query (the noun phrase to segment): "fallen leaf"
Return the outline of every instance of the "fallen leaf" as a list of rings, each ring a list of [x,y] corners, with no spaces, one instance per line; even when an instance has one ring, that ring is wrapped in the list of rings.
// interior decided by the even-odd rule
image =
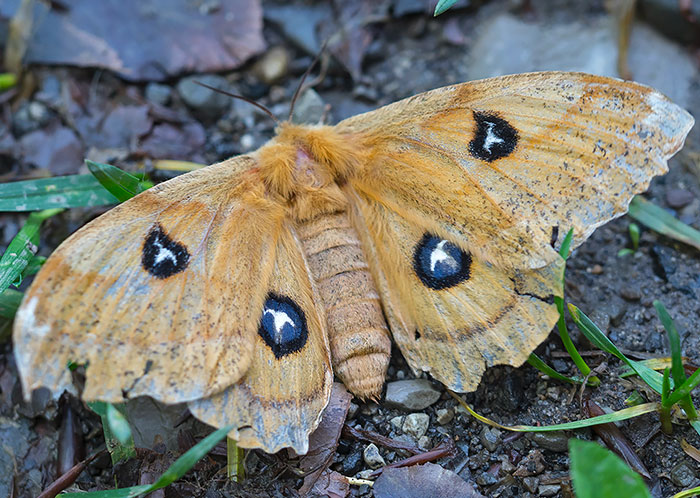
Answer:
[[[230,0],[214,4],[208,9],[206,3],[187,0],[142,0],[138,2],[124,2],[120,0],[64,0],[64,9],[56,9],[46,2],[35,2],[33,15],[34,25],[24,61],[30,63],[68,65],[109,69],[130,80],[160,81],[186,72],[215,72],[235,69],[251,57],[262,52],[265,47],[262,31],[262,10],[259,0]],[[10,2],[0,12],[0,16],[12,17],[17,7],[16,2]]]
[[[61,126],[53,126],[46,129],[37,130],[23,135],[20,141],[21,156],[25,162],[50,171],[55,176],[72,174],[77,173],[82,164],[84,153],[83,146],[74,132],[69,128]]]
[[[475,491],[473,486],[456,474],[436,464],[427,463],[419,466],[399,468],[387,468],[375,482],[373,488],[375,498],[422,498],[428,496],[432,498],[450,498],[454,497],[471,498],[484,498],[481,494]]]

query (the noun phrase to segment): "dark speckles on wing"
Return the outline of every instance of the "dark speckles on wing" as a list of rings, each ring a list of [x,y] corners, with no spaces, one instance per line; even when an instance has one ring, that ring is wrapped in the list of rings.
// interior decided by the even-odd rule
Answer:
[[[262,315],[260,321],[258,333],[270,348],[277,359],[298,351],[302,349],[308,340],[308,331],[306,319],[304,312],[294,301],[287,297],[273,293],[269,293],[265,302]]]
[[[471,258],[470,254],[462,250],[450,242],[427,232],[416,246],[414,253],[413,269],[424,285],[435,290],[445,289],[456,285],[470,277]]]
[[[184,245],[173,240],[167,235],[161,225],[157,224],[150,231],[145,240],[142,251],[142,264],[143,268],[156,278],[163,279],[167,278],[186,269],[190,259],[190,255],[187,249]]]
[[[518,140],[518,132],[507,121],[493,114],[474,111],[473,114],[476,124],[476,129],[474,137],[469,144],[469,150],[471,155],[476,158],[484,161],[491,162],[510,155],[516,147]]]

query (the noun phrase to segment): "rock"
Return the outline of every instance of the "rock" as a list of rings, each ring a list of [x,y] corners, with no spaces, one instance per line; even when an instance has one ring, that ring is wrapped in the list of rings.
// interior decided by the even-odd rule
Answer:
[[[125,404],[126,417],[130,422],[135,445],[144,448],[154,448],[157,443],[163,443],[168,450],[178,450],[178,430],[172,430],[181,418],[185,405],[181,404],[167,405],[158,402],[149,397],[142,396],[128,400]]]
[[[393,16],[396,18],[402,17],[406,15],[421,14],[425,14],[429,12],[425,0],[393,0],[392,5]]]
[[[482,444],[488,451],[492,452],[497,449],[501,442],[501,431],[495,428],[484,427],[480,434],[479,439]]]
[[[513,475],[517,477],[526,477],[538,475],[544,471],[544,459],[540,449],[533,449],[528,454],[519,464]]]
[[[350,420],[354,418],[358,411],[359,407],[357,404],[351,402],[349,408],[346,420]]]
[[[519,410],[525,400],[524,392],[525,390],[522,385],[521,376],[516,372],[511,372],[504,377],[503,381],[496,386],[496,401],[498,406],[510,412],[514,412]]]
[[[555,496],[560,490],[560,485],[556,484],[550,484],[544,485],[544,484],[539,486],[538,491],[538,495],[544,497]]]
[[[684,207],[692,202],[695,196],[689,191],[685,189],[677,188],[667,190],[666,195],[666,201],[669,206],[674,209],[679,209]]]
[[[644,19],[670,38],[680,41],[684,45],[696,43],[700,42],[700,35],[696,23],[691,22],[681,9],[678,0],[640,0],[638,4],[639,6],[639,11]],[[696,2],[687,2],[688,8],[690,10],[689,15],[696,19],[700,18],[700,5]]]
[[[286,37],[301,49],[314,56],[321,50],[321,42],[317,33],[317,26],[322,22],[327,21],[332,17],[331,5],[323,2],[313,5],[283,5],[279,6],[271,5],[266,5],[263,14],[266,20],[278,26]]]
[[[438,409],[436,413],[437,417],[436,418],[437,422],[441,425],[446,425],[454,419],[454,410],[450,408],[451,409]]]
[[[403,427],[404,417],[402,416],[396,416],[398,417],[393,417],[390,421],[391,426],[396,430],[401,430],[402,425]]]
[[[641,292],[638,288],[630,287],[625,287],[620,290],[620,296],[624,299],[628,301],[639,301],[642,296]]]
[[[418,440],[426,433],[429,425],[430,419],[428,415],[424,413],[413,413],[406,416],[402,428],[403,432]]]
[[[171,87],[163,84],[151,82],[146,86],[145,91],[145,96],[147,100],[156,104],[165,106],[170,102],[172,95],[172,91]]]
[[[410,379],[399,381],[391,382],[387,384],[386,401],[387,406],[393,407],[409,411],[418,411],[423,410],[436,402],[440,397],[441,392],[434,388],[430,381],[423,379]]]
[[[569,439],[565,433],[560,431],[554,432],[534,432],[529,435],[530,440],[542,448],[557,452],[566,452],[568,449],[568,439]]]
[[[532,493],[534,493],[537,491],[539,484],[539,479],[535,477],[526,477],[522,479],[523,486]]]
[[[30,435],[29,424],[29,420],[24,418],[16,421],[4,417],[0,417],[0,473],[0,496],[13,496],[13,483],[15,474],[15,470],[23,468],[22,464],[29,449],[29,439]]]
[[[375,444],[371,443],[363,450],[363,457],[364,461],[371,469],[376,469],[387,464],[384,459],[379,452],[378,448]]]
[[[696,477],[694,470],[685,462],[682,461],[675,465],[671,470],[669,475],[672,482],[676,485],[683,488],[689,487]]]
[[[362,467],[363,460],[363,456],[361,451],[357,450],[352,452],[346,456],[342,460],[342,466],[343,474],[348,475],[353,475],[360,471]]]
[[[292,117],[292,122],[300,124],[315,124],[320,122],[325,112],[325,103],[318,93],[314,90],[309,88],[300,95],[296,102]]]
[[[228,81],[223,77],[216,75],[193,75],[180,80],[177,85],[177,91],[185,103],[193,110],[200,113],[209,118],[219,118],[231,105],[232,101],[231,97],[202,86],[194,82],[199,81],[212,87],[227,91],[231,91]]]
[[[617,77],[617,30],[612,16],[605,16],[568,23],[555,23],[548,17],[536,22],[529,22],[508,13],[499,13],[489,18],[485,17],[479,21],[474,41],[464,63],[467,80],[538,70],[552,70],[581,71],[596,74]],[[687,107],[692,100],[692,82],[696,71],[693,60],[683,48],[663,37],[643,23],[635,23],[629,46],[628,63],[635,80],[658,89],[679,105]],[[512,50],[519,46],[528,47],[527,51]],[[648,64],[653,59],[656,64]]]
[[[52,117],[52,113],[43,103],[36,101],[22,103],[13,116],[12,124],[15,135],[20,136],[40,128],[46,125]]]
[[[424,435],[418,441],[418,445],[419,447],[427,450],[431,448],[432,448],[432,441],[428,436]]]
[[[269,49],[262,58],[255,63],[251,71],[260,80],[266,84],[270,85],[282,79],[287,73],[290,59],[287,51],[282,45]]]

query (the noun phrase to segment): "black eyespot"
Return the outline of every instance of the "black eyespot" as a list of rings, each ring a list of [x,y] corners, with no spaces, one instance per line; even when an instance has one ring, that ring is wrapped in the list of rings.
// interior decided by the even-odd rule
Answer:
[[[515,147],[518,141],[518,132],[507,121],[492,114],[478,112],[474,111],[473,114],[477,126],[475,135],[469,145],[469,151],[475,158],[489,162],[505,157],[511,154]]]
[[[427,287],[438,290],[454,286],[470,277],[471,255],[450,242],[432,234],[426,233],[416,247],[414,253],[414,269],[419,278]]]
[[[269,293],[265,301],[258,332],[265,342],[271,349],[277,359],[300,350],[304,347],[308,338],[308,329],[304,312],[294,301],[287,297],[273,293]]]
[[[173,241],[165,232],[160,224],[154,226],[146,237],[142,251],[142,265],[146,271],[155,277],[160,279],[164,279],[182,271],[187,267],[191,256],[183,244]]]

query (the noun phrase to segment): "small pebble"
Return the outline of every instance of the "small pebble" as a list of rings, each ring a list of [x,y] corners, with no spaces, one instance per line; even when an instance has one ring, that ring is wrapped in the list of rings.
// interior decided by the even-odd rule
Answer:
[[[414,439],[419,440],[427,431],[429,425],[430,419],[428,415],[424,413],[413,413],[406,416],[402,428],[403,432],[413,437]]]
[[[151,82],[146,86],[145,91],[145,96],[148,101],[161,105],[166,105],[170,102],[172,94],[171,87],[159,83]]]
[[[432,448],[432,441],[429,436],[423,435],[418,441],[418,446],[422,448],[427,450]]]
[[[537,444],[540,447],[556,452],[566,452],[568,448],[568,438],[564,432],[557,431],[555,432],[535,432],[530,435],[530,440]]]
[[[639,289],[634,288],[630,287],[626,287],[620,290],[620,296],[624,299],[628,301],[638,301],[641,299],[642,295]]]
[[[390,421],[391,426],[396,430],[401,430],[404,421],[404,417],[402,416],[396,416],[398,417],[393,417]]]
[[[186,77],[180,80],[177,84],[177,90],[184,102],[192,109],[201,113],[207,117],[212,118],[219,118],[222,114],[232,106],[232,99],[227,95],[215,91],[200,85],[195,81],[199,81],[215,88],[227,91],[231,90],[228,82],[223,76],[207,74],[208,75],[195,75]]]
[[[534,494],[537,490],[539,485],[539,479],[535,477],[526,477],[522,479],[523,486],[530,492]]]
[[[695,473],[691,467],[685,462],[680,462],[674,466],[671,470],[669,474],[671,481],[676,485],[684,488],[690,486],[695,479],[696,478]]]
[[[588,269],[588,272],[595,275],[599,275],[603,273],[603,268],[600,264],[596,264],[594,265]]]
[[[679,188],[675,188],[673,189],[669,189],[666,193],[666,199],[667,203],[671,208],[675,209],[679,209],[684,207],[692,202],[695,196],[689,191],[685,189]]]
[[[454,419],[455,414],[453,409],[449,408],[450,409],[438,409],[436,413],[437,417],[436,418],[437,422],[441,425],[446,425]]]
[[[371,443],[363,450],[363,458],[365,463],[372,469],[376,469],[387,464],[384,459],[379,452],[378,448],[375,444]]]
[[[387,384],[386,399],[387,406],[395,407],[401,409],[409,411],[416,411],[423,410],[438,401],[441,393],[433,386],[431,382],[425,379],[410,379],[399,381],[391,382]]]
[[[256,76],[263,82],[269,85],[281,80],[287,73],[289,65],[289,55],[286,49],[280,45],[269,49],[262,58],[256,62],[252,69],[252,73]]]
[[[497,449],[501,442],[501,431],[495,428],[484,427],[480,434],[479,439],[482,444],[488,451],[492,452]]]
[[[556,484],[550,484],[544,485],[544,484],[539,486],[538,491],[538,495],[544,497],[555,496],[560,490],[560,485]]]

